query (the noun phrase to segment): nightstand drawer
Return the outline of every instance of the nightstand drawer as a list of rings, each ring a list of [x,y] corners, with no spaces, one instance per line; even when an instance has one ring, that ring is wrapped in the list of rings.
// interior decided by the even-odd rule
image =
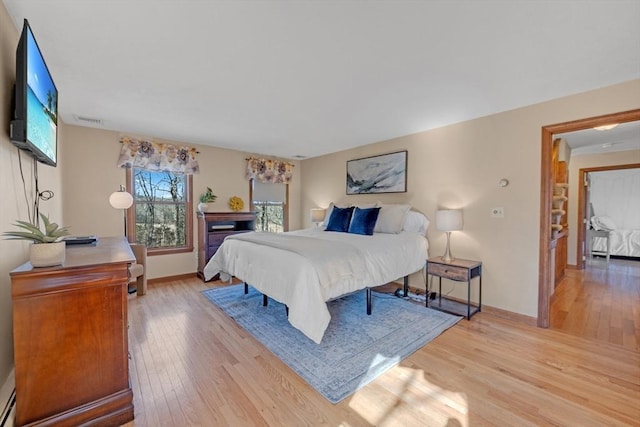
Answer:
[[[469,277],[469,270],[466,268],[440,264],[429,262],[428,265],[428,269],[427,273],[433,275],[453,280],[462,281],[467,281]]]

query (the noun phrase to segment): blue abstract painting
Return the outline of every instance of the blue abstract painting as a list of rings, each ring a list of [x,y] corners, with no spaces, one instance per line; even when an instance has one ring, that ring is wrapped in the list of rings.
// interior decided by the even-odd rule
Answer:
[[[354,194],[389,193],[406,192],[407,174],[407,150],[393,153],[347,161],[346,193],[349,195]]]

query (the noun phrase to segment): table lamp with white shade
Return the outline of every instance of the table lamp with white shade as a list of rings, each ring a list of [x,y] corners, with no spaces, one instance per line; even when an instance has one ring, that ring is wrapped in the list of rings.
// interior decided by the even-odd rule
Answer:
[[[324,221],[325,217],[326,211],[325,209],[317,208],[313,208],[310,212],[311,222],[315,223],[316,227],[317,228],[318,228],[320,223]]]
[[[462,210],[438,210],[436,213],[436,226],[438,230],[446,232],[447,240],[445,252],[442,258],[445,262],[452,262],[455,258],[451,255],[450,244],[450,237],[451,231],[455,231],[462,230],[463,222]]]

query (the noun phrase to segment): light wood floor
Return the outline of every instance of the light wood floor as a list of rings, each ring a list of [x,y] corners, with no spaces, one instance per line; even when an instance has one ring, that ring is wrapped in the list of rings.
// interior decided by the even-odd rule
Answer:
[[[561,331],[535,328],[480,312],[469,321],[463,320],[355,394],[335,405],[331,404],[232,320],[204,298],[200,292],[208,286],[196,278],[152,285],[145,297],[130,296],[129,306],[131,370],[136,420],[127,426],[415,426],[524,426],[543,425],[566,426],[637,426],[640,419],[640,353],[635,349],[569,335]]]
[[[556,288],[550,310],[550,328],[594,340],[607,344],[618,345],[636,351],[640,351],[640,261],[611,259],[608,265],[603,257],[588,260],[585,270],[567,270],[565,277]]]

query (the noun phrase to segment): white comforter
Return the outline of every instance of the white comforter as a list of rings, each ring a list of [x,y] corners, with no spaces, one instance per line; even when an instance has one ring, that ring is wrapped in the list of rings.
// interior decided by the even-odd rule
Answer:
[[[221,272],[237,277],[263,293],[289,307],[289,322],[316,343],[320,342],[331,318],[325,301],[365,288],[384,284],[420,270],[425,265],[428,245],[425,237],[415,232],[403,232],[399,234],[376,233],[372,237],[346,233],[326,232],[321,229],[308,229],[286,233],[280,238],[273,236],[278,242],[256,242],[246,241],[247,235],[228,236],[204,269],[206,280]],[[269,239],[271,235],[264,233],[246,233],[260,240]],[[308,238],[319,239],[320,245],[311,244]],[[298,241],[286,249],[287,240]],[[286,236],[295,237],[289,240]]]
[[[640,230],[612,230],[610,233],[610,255],[626,256],[631,257],[640,257]],[[606,239],[601,237],[594,237],[592,250],[595,251],[606,252]]]

